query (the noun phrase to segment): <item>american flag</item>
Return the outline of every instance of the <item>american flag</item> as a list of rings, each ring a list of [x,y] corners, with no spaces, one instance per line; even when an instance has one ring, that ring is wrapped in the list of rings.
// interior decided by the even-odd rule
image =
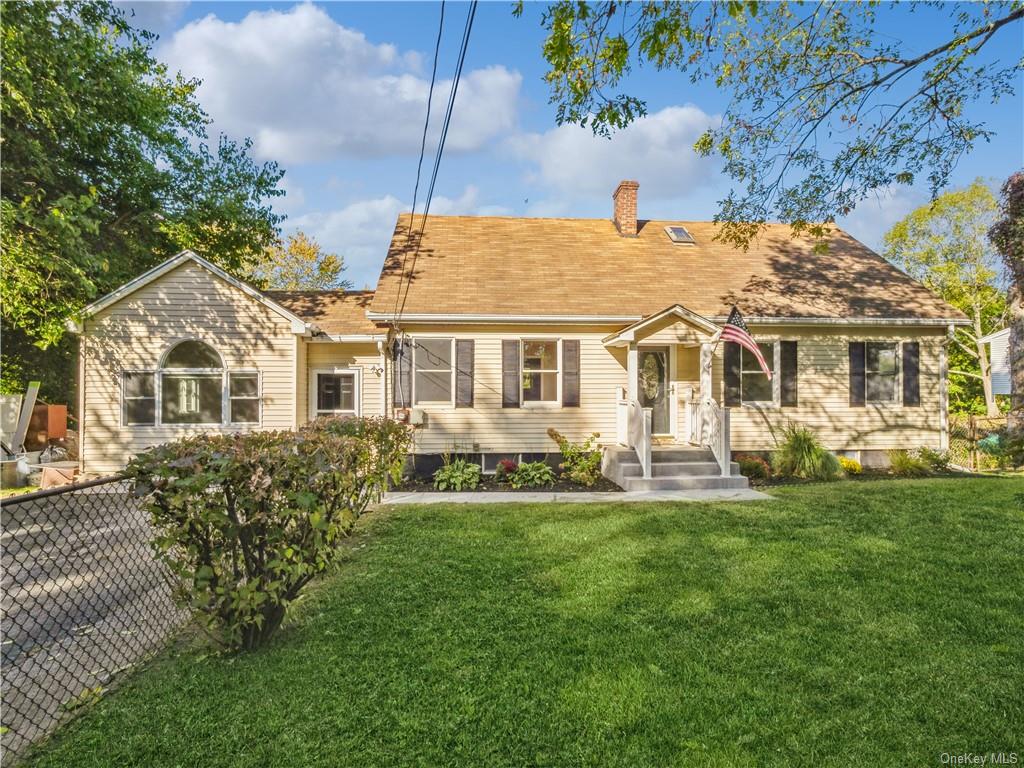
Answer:
[[[756,358],[761,368],[770,381],[772,378],[772,373],[767,364],[763,355],[745,323],[741,314],[734,304],[720,336],[722,340],[734,342],[749,350]]]

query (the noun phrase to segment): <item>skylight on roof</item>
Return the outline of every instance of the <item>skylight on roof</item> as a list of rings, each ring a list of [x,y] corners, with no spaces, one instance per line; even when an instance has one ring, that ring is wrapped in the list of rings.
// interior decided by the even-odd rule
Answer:
[[[665,230],[671,241],[678,244],[695,244],[695,240],[685,227],[681,226],[666,226]]]

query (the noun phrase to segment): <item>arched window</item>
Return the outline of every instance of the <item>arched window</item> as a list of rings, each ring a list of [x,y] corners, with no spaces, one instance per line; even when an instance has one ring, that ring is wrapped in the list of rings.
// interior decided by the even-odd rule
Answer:
[[[161,372],[161,422],[165,424],[218,424],[223,421],[224,399],[224,375],[223,364],[219,354],[209,344],[192,339],[179,342],[165,354]]]
[[[214,347],[198,339],[185,339],[166,349],[158,371],[124,371],[122,377],[123,423],[127,425],[210,425],[259,424],[261,410],[260,373],[254,370],[227,370],[222,357]]]

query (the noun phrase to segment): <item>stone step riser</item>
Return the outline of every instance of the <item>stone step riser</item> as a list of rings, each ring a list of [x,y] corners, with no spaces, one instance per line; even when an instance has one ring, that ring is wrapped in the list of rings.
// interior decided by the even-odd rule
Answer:
[[[683,490],[726,489],[748,489],[748,483],[746,477],[725,477],[695,476],[693,477],[673,477],[651,478],[647,479],[634,477],[625,478],[619,483],[626,491]]]
[[[652,476],[657,477],[709,476],[720,474],[720,468],[717,462],[692,462],[656,463],[652,465]],[[617,471],[624,477],[638,477],[642,475],[642,468],[638,462],[618,464]],[[731,468],[731,475],[740,475],[739,466],[733,461]]]

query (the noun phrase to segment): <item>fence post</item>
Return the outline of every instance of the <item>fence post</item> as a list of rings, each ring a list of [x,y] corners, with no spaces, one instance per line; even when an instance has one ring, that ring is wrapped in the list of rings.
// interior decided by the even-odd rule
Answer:
[[[975,416],[971,414],[968,421],[968,433],[970,449],[969,456],[970,469],[973,471],[978,471],[977,452],[977,433]]]

